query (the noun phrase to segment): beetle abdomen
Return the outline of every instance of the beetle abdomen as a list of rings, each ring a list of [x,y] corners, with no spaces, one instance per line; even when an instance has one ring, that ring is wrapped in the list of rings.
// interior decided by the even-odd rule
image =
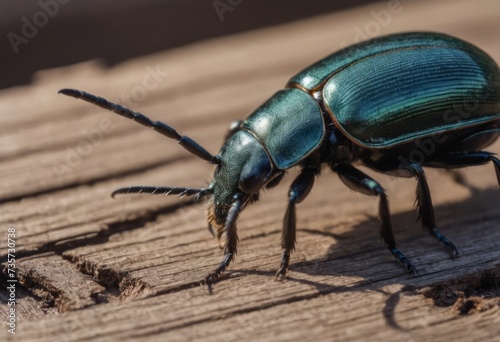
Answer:
[[[354,45],[329,56],[307,68],[291,79],[288,85],[312,93],[322,90],[324,103],[337,127],[351,140],[362,147],[373,149],[384,149],[438,133],[461,129],[497,120],[500,116],[500,70],[493,60],[478,48],[464,41],[443,34],[415,32],[386,36]]]
[[[473,126],[500,118],[500,75],[497,65],[484,55],[465,50],[440,47],[427,47],[398,50],[389,53],[372,56],[351,65],[333,75],[325,85],[323,91],[325,104],[338,128],[355,143],[369,148],[387,148],[416,139],[438,133]]]
[[[423,32],[409,32],[384,36],[369,40],[347,47],[332,54],[306,68],[290,79],[288,85],[297,86],[310,92],[321,89],[331,75],[356,62],[371,56],[409,48],[415,48],[436,47],[438,46],[451,48],[479,50],[475,46],[454,37],[439,33]]]

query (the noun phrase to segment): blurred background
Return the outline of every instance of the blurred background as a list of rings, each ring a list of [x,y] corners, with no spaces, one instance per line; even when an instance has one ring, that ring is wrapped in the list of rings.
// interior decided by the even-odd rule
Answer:
[[[6,201],[113,178],[159,164],[160,156],[166,164],[175,156],[185,156],[184,151],[171,150],[163,138],[115,116],[107,116],[98,108],[57,95],[59,89],[69,87],[82,89],[140,111],[190,134],[211,151],[218,151],[229,122],[245,117],[286,83],[290,77],[317,60],[346,46],[378,36],[405,31],[436,31],[456,36],[475,44],[500,62],[500,0],[388,0],[380,1],[360,0],[340,1],[258,0],[142,0],[34,0],[34,1],[0,1],[0,26],[3,37],[0,41],[1,74],[0,81],[0,160],[9,161],[0,165],[0,173],[8,176],[0,186],[0,198]],[[113,126],[88,154],[82,150],[75,155],[75,148],[88,140],[85,132],[93,131],[104,118],[112,120]],[[165,183],[164,174],[160,173],[158,183]]]
[[[0,31],[5,38],[0,41],[1,58],[3,71],[0,80],[0,88],[29,83],[34,72],[38,70],[67,65],[98,58],[110,66],[131,58],[156,52],[205,39],[288,22],[361,5],[377,1],[371,0],[305,1],[297,0],[149,0],[138,1],[129,0],[39,0],[35,1],[1,1],[0,6]]]

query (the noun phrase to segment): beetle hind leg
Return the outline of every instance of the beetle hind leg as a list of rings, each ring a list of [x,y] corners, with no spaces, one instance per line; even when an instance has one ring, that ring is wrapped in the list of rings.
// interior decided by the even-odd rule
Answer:
[[[366,195],[379,197],[379,223],[380,235],[386,246],[390,251],[408,271],[410,273],[416,274],[417,270],[405,255],[397,248],[391,224],[388,200],[385,192],[381,185],[375,180],[349,164],[338,164],[331,167],[334,172],[337,172],[343,183],[351,189],[355,191]]]
[[[476,166],[483,165],[489,162],[492,162],[494,166],[497,180],[500,189],[500,160],[492,153],[484,151],[480,151],[476,152],[454,152],[446,154],[425,164],[431,167],[437,167],[451,169],[464,167],[471,166]]]
[[[407,168],[417,179],[416,201],[418,214],[424,228],[427,228],[431,235],[435,237],[438,241],[442,243],[451,251],[454,256],[458,255],[458,250],[454,244],[449,240],[436,228],[432,203],[429,189],[422,166],[412,163]],[[494,166],[498,184],[500,188],[500,160],[491,153],[483,151],[477,152],[453,152],[440,156],[434,160],[425,163],[424,165],[432,167],[439,167],[449,169],[461,168],[461,167],[482,165],[491,161]]]
[[[459,255],[458,250],[455,245],[438,230],[436,226],[434,212],[430,192],[424,171],[420,165],[413,163],[408,166],[409,171],[417,178],[416,199],[415,203],[417,208],[418,217],[422,222],[423,228],[428,230],[430,234],[447,247],[454,256]]]

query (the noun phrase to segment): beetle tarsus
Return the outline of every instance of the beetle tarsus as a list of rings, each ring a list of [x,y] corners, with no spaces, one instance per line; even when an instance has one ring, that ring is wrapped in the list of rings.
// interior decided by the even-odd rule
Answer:
[[[280,281],[286,279],[288,267],[289,265],[290,255],[290,251],[284,250],[283,251],[281,265],[277,272],[276,271],[275,280]]]
[[[413,275],[419,274],[417,270],[409,260],[398,248],[394,247],[389,247],[389,249],[393,255],[397,258],[399,262],[403,264],[403,265],[407,270],[410,274],[415,274]]]
[[[459,252],[457,248],[453,242],[452,242],[441,233],[438,229],[434,227],[431,231],[431,233],[439,242],[444,244],[449,250],[452,254],[454,256],[458,256]]]
[[[223,259],[222,261],[214,272],[209,274],[205,279],[205,282],[209,288],[210,291],[212,286],[214,284],[220,276],[225,270],[228,267],[234,256],[234,254],[230,253],[226,253],[228,254],[225,254]]]

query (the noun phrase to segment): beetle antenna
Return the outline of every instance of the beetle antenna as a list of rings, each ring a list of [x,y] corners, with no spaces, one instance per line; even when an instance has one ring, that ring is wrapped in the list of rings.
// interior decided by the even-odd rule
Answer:
[[[155,195],[162,195],[166,196],[173,195],[180,195],[181,197],[188,196],[196,195],[195,202],[204,197],[211,195],[212,191],[208,188],[194,188],[178,187],[156,186],[132,186],[130,187],[120,188],[113,191],[111,195],[113,198],[118,194],[145,193]]]
[[[61,89],[59,93],[89,102],[100,107],[137,122],[142,125],[153,129],[157,132],[169,138],[176,140],[178,144],[191,153],[198,157],[207,161],[212,164],[220,164],[220,157],[217,155],[213,156],[199,144],[187,136],[181,135],[172,127],[160,121],[154,121],[143,114],[132,110],[121,105],[110,102],[105,99],[77,89]]]

